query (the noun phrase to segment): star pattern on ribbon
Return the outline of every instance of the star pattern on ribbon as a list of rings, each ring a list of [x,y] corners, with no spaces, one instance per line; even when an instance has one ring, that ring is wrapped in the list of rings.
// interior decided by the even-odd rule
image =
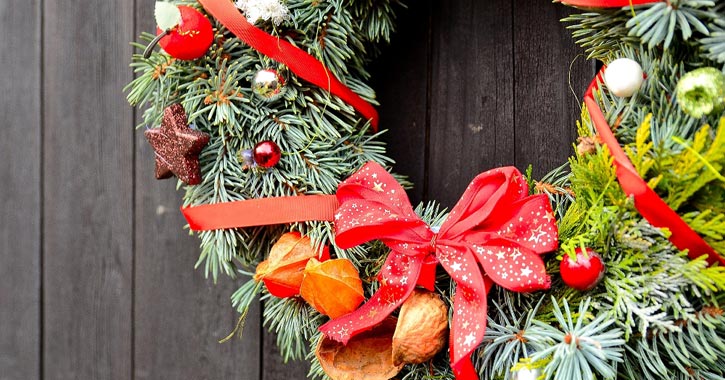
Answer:
[[[418,284],[433,289],[436,262],[441,265],[456,283],[450,342],[450,352],[452,367],[458,379],[478,379],[469,355],[483,340],[487,317],[487,294],[493,284],[518,292],[547,289],[551,283],[540,255],[558,247],[558,233],[549,200],[545,195],[528,196],[528,185],[519,171],[512,167],[499,168],[481,174],[472,181],[437,233],[416,215],[404,190],[386,170],[371,161],[339,186],[337,195],[340,206],[335,215],[336,243],[342,248],[349,248],[373,240],[382,240],[391,250],[379,275],[381,287],[367,302],[354,312],[330,321],[321,327],[321,331],[330,338],[346,343],[353,336],[369,329],[382,321],[406,300]]]

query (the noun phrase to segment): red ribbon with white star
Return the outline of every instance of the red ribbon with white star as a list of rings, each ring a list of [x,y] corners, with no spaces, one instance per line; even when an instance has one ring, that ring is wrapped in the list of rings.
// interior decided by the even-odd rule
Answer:
[[[487,320],[487,292],[494,283],[510,290],[519,292],[546,289],[551,285],[541,255],[558,247],[558,233],[550,203],[545,195],[528,196],[528,184],[518,170],[512,167],[499,168],[481,174],[472,181],[437,233],[416,215],[403,188],[382,166],[370,162],[339,186],[337,196],[340,206],[335,215],[336,244],[342,248],[349,248],[371,240],[382,240],[391,250],[380,274],[381,286],[371,299],[356,311],[330,321],[321,327],[321,331],[330,338],[346,343],[353,336],[369,329],[382,321],[406,300],[418,283],[432,284],[429,277],[435,274],[423,267],[437,260],[457,284],[454,299],[454,313],[449,344],[452,367],[458,380],[478,379],[470,355],[483,339]]]

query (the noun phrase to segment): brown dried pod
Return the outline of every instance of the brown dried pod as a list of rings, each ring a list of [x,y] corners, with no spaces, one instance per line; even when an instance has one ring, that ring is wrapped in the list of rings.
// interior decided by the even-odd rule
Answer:
[[[580,156],[596,153],[597,146],[601,145],[601,140],[599,136],[584,136],[578,138],[577,153]]]
[[[410,363],[417,364],[430,360],[445,347],[448,333],[448,310],[446,305],[436,293],[422,290],[415,290],[402,306],[400,312],[397,325],[393,339],[393,363],[397,365]]]
[[[392,359],[392,339],[397,321],[393,318],[388,318],[373,329],[355,336],[345,345],[326,337],[322,338],[316,349],[316,355],[321,364],[322,368],[330,379],[335,380],[389,380],[399,373],[404,364],[394,365]]]

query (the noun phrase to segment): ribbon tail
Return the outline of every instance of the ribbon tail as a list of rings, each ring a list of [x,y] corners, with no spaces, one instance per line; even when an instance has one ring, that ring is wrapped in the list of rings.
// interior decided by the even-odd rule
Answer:
[[[478,380],[478,374],[474,366],[472,361],[468,355],[459,361],[453,364],[452,367],[456,380]]]
[[[471,362],[470,356],[482,341],[485,334],[487,319],[487,289],[491,280],[485,280],[474,255],[469,247],[439,246],[438,257],[440,263],[456,283],[456,290],[453,301],[454,308],[449,341],[451,366],[454,371],[457,380],[477,380],[478,376]]]
[[[355,311],[341,317],[331,320],[320,327],[320,331],[328,337],[345,344],[354,336],[370,329],[381,322],[387,317],[407,299],[414,289],[422,267],[423,257],[411,257],[392,251],[388,257],[381,273],[382,285],[369,301]]]
[[[471,359],[471,355],[481,342],[486,329],[487,307],[487,302],[485,290],[485,281],[481,279],[481,289],[484,294],[479,293],[473,294],[468,286],[457,282],[457,289],[463,288],[466,290],[457,290],[454,300],[455,309],[451,331],[450,358],[453,371],[457,380],[478,380],[479,378]],[[475,311],[475,315],[471,315],[470,311]]]

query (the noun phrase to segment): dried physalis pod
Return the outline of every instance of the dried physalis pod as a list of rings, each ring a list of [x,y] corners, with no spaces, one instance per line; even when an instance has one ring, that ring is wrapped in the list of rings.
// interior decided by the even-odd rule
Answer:
[[[329,378],[333,380],[388,380],[394,377],[402,369],[403,364],[394,364],[392,360],[392,340],[397,321],[393,318],[388,318],[374,328],[351,338],[347,345],[325,337],[320,340],[315,353],[323,369]]]
[[[422,290],[415,290],[402,306],[400,312],[393,340],[393,361],[396,365],[412,363],[417,364],[430,360],[445,347],[448,333],[448,310],[446,305],[436,293]]]
[[[578,138],[577,153],[580,156],[596,153],[597,146],[601,145],[601,139],[597,136],[582,136]]]
[[[354,311],[364,300],[364,292],[358,272],[353,263],[347,259],[335,259],[321,262],[313,258],[308,261],[304,273],[304,278],[300,287],[300,294],[304,300],[321,313],[333,319]]]
[[[304,237],[298,232],[284,233],[273,246],[267,260],[263,261],[257,266],[254,281],[263,281],[271,295],[282,298],[295,296],[299,294],[305,267],[310,259],[317,258],[322,261],[329,259],[329,251],[326,246],[321,252],[315,248],[309,237]]]

